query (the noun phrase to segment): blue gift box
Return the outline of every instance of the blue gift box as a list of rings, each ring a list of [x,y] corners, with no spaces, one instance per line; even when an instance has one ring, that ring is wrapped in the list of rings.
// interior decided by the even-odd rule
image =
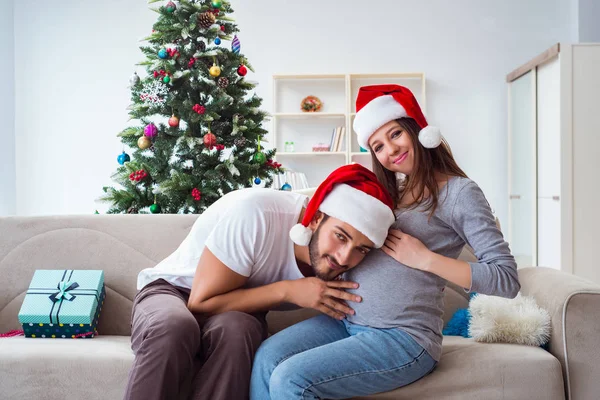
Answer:
[[[99,316],[105,299],[104,276],[103,271],[99,270],[36,270],[18,315],[19,320],[22,325],[26,337],[39,338],[90,338],[97,335],[97,327]]]

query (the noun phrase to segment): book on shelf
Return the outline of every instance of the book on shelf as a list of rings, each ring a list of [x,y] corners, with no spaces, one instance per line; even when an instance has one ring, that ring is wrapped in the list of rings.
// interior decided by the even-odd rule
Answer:
[[[335,141],[336,129],[335,127],[332,132],[331,138],[330,142],[329,151],[333,151]]]
[[[346,128],[343,126],[341,128],[340,126],[340,131],[338,143],[336,149],[338,152],[342,150],[342,144],[344,140],[344,137],[346,132]]]
[[[342,149],[343,138],[345,134],[345,127],[341,126],[333,129],[330,146],[329,148],[331,152],[338,152]]]
[[[273,189],[281,189],[284,184],[287,183],[292,187],[292,190],[298,190],[310,188],[305,174],[304,173],[291,170],[287,170],[280,174],[275,175],[273,181]]]

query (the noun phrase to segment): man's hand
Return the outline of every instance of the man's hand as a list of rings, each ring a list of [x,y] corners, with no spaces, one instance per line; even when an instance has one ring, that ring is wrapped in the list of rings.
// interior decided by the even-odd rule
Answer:
[[[353,282],[341,281],[324,281],[318,278],[311,277],[296,280],[286,281],[285,301],[295,304],[301,307],[315,309],[332,317],[340,320],[345,318],[346,314],[354,315],[354,310],[347,305],[346,301],[359,302],[363,300],[358,296],[349,293],[343,290],[348,288],[353,289],[358,288],[358,284]]]

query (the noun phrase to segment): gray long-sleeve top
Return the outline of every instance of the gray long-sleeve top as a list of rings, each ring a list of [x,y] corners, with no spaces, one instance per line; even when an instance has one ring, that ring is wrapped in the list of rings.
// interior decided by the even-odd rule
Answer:
[[[473,248],[478,261],[470,264],[472,275],[472,284],[469,290],[477,293],[514,298],[520,289],[516,263],[504,238],[497,226],[488,202],[478,185],[470,179],[453,176],[440,191],[438,208],[429,221],[429,213],[420,208],[396,211],[397,221],[391,226],[421,240],[429,250],[449,258],[457,258],[466,243]],[[363,296],[363,303],[350,303],[357,313],[346,318],[353,323],[379,328],[398,328],[407,332],[436,360],[440,359],[442,346],[443,312],[443,292],[447,281],[434,274],[410,268],[398,262],[379,249],[370,252],[358,266],[344,274],[344,280],[359,282],[360,288],[351,292]]]

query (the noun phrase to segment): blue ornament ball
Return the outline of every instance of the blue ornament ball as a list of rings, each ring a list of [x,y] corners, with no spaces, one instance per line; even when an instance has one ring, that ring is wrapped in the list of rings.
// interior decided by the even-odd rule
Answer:
[[[284,183],[284,184],[281,188],[281,190],[286,191],[292,191],[292,186],[290,184],[286,183]]]
[[[123,151],[117,158],[117,160],[120,165],[124,165],[125,162],[129,162],[130,160],[130,156],[126,153]]]
[[[260,185],[261,183],[261,179],[257,177],[257,178],[254,179],[254,183],[257,185]]]
[[[218,38],[215,38],[214,42],[216,45],[220,45],[221,43],[221,39],[217,37]]]
[[[168,58],[168,53],[166,49],[161,49],[160,51],[159,49],[158,56],[159,58],[164,59]]]

